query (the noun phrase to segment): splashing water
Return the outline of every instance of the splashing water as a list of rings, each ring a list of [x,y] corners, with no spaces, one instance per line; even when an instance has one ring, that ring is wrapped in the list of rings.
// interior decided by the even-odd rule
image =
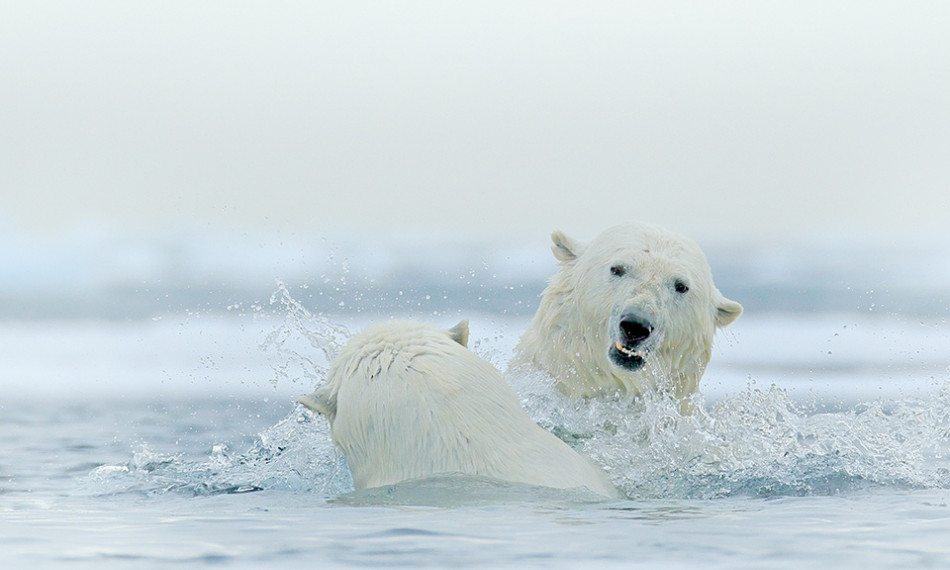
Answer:
[[[270,381],[275,385],[283,380],[300,377],[307,379],[311,385],[318,385],[325,381],[329,365],[342,348],[351,335],[345,326],[331,321],[323,315],[315,315],[305,308],[299,301],[295,299],[282,281],[277,281],[277,290],[271,295],[270,304],[278,308],[284,317],[283,323],[267,336],[260,347],[265,350],[272,349],[280,356],[281,363],[275,366],[275,377]],[[310,348],[317,349],[316,359],[311,353],[301,354],[298,348],[294,348],[294,341],[305,340]]]
[[[296,404],[287,416],[258,435],[255,445],[245,452],[236,454],[224,443],[213,443],[208,459],[201,461],[189,461],[180,454],[163,454],[152,451],[147,444],[141,444],[127,464],[101,466],[93,471],[90,478],[104,493],[138,492],[150,495],[172,492],[195,495],[250,492],[267,488],[314,492],[326,495],[336,495],[352,488],[352,481],[343,459],[334,449],[326,420]],[[269,302],[283,314],[283,320],[261,343],[261,350],[274,352],[277,356],[272,384],[303,377],[310,386],[318,386],[325,381],[329,365],[350,336],[349,329],[322,316],[313,314],[294,298],[283,282],[279,283]],[[315,355],[305,347],[316,349]]]
[[[557,393],[550,378],[536,372],[509,373],[507,378],[521,398],[526,411],[539,423],[603,466],[617,486],[631,499],[685,498],[706,499],[735,496],[765,497],[837,494],[876,486],[903,488],[950,488],[950,383],[929,398],[868,402],[841,411],[827,412],[795,403],[784,390],[774,386],[763,390],[753,386],[708,406],[700,394],[693,399],[693,413],[683,416],[678,403],[659,395],[633,402],[607,398],[575,403]],[[343,459],[333,446],[326,420],[296,405],[284,419],[260,433],[254,445],[244,453],[233,453],[226,444],[212,444],[210,456],[200,461],[155,452],[143,444],[127,464],[99,466],[90,476],[97,492],[174,493],[200,495],[282,489],[335,496],[352,490],[352,481]],[[270,302],[282,312],[285,320],[262,342],[262,349],[276,351],[281,362],[275,368],[276,382],[304,377],[312,388],[323,383],[330,363],[350,336],[347,328],[306,310],[280,282]],[[474,342],[475,351],[497,361],[498,349],[486,340]]]
[[[526,401],[529,412],[545,427],[570,434],[565,438],[608,470],[616,484],[631,498],[713,498],[731,496],[827,495],[873,486],[892,486],[902,488],[950,488],[950,383],[931,399],[869,402],[844,411],[811,413],[791,400],[785,391],[773,386],[764,391],[752,387],[707,409],[700,396],[695,397],[693,414],[682,416],[678,404],[664,397],[645,398],[634,403],[617,400],[599,400],[576,404],[562,399],[555,408],[549,405],[556,395],[530,396]]]
[[[335,496],[352,488],[352,483],[343,458],[334,450],[326,423],[300,408],[260,434],[254,445],[244,453],[235,454],[223,443],[212,444],[209,457],[202,461],[188,460],[180,454],[165,454],[153,451],[147,444],[140,444],[127,464],[97,467],[89,476],[96,494],[137,493],[151,496],[172,493],[195,496],[250,492],[269,489],[310,492],[326,496]]]

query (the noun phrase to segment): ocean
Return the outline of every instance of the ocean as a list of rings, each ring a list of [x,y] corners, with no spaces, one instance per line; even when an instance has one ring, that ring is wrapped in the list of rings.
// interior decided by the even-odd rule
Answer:
[[[543,239],[524,243],[357,239],[185,231],[134,237],[95,227],[43,242],[0,230],[0,568],[149,568],[176,567],[277,568],[396,567],[839,568],[947,568],[950,559],[950,241],[894,243],[827,235],[776,243],[706,245],[718,287],[746,307],[740,320],[720,333],[692,416],[684,417],[662,398],[632,405],[607,400],[580,407],[560,397],[542,378],[505,374],[539,425],[582,434],[574,445],[603,465],[626,498],[617,500],[475,479],[442,478],[356,492],[324,420],[294,402],[322,382],[331,356],[350,335],[372,321],[397,317],[425,319],[450,327],[463,317],[471,320],[471,349],[504,371],[547,278],[557,268]]]

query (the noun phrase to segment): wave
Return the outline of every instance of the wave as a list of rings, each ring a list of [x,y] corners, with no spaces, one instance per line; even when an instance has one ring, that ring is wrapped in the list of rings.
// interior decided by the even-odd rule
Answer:
[[[526,410],[539,423],[600,464],[629,499],[713,499],[729,497],[760,497],[830,495],[877,487],[905,489],[950,489],[950,382],[926,397],[877,399],[829,411],[827,402],[802,403],[774,384],[760,389],[761,379],[744,390],[711,403],[696,395],[693,414],[681,415],[678,404],[660,396],[634,402],[607,399],[578,403],[563,398],[543,375],[525,374],[508,378],[521,397]],[[93,493],[185,494],[190,495],[249,492],[265,489],[313,493],[328,499],[351,493],[353,484],[343,459],[333,447],[326,420],[297,405],[286,417],[260,434],[254,446],[242,453],[233,453],[225,443],[215,443],[209,457],[199,461],[155,452],[143,444],[127,464],[99,466],[90,476]],[[274,297],[287,316],[268,338],[286,363],[281,368],[287,376],[306,377],[314,386],[324,381],[328,364],[350,334],[347,329],[322,316],[313,314],[282,287]],[[409,488],[351,495],[356,502],[390,501],[395,494],[411,502],[425,495],[414,482]],[[487,355],[498,364],[500,352]],[[474,482],[472,489],[484,488],[485,482]]]
[[[635,412],[607,404],[592,413],[585,409],[580,427],[591,421],[597,422],[589,440],[581,448],[615,473],[617,484],[632,498],[714,498],[736,496],[762,497],[835,494],[876,486],[907,488],[948,488],[950,482],[950,386],[945,386],[933,399],[866,402],[845,410],[824,413],[805,409],[775,385],[763,390],[751,387],[746,392],[722,401],[708,409],[697,403],[695,413],[684,417],[666,400],[645,401]]]
[[[754,389],[683,417],[673,404],[658,400],[631,405],[618,402],[593,402],[588,406],[566,406],[534,414],[546,425],[600,464],[629,499],[711,499],[738,497],[820,496],[842,494],[875,487],[902,489],[950,489],[950,389],[948,385],[931,399],[868,402],[846,410],[814,413],[803,409],[778,388]],[[216,442],[206,460],[190,461],[177,454],[162,454],[142,444],[126,464],[100,466],[89,475],[94,494],[139,493],[147,495],[182,494],[190,496],[272,490],[312,493],[325,499],[345,496],[346,500],[364,503],[411,502],[437,503],[439,499],[425,495],[424,489],[444,488],[444,482],[417,482],[387,490],[367,490],[352,495],[352,480],[341,455],[334,449],[325,420],[299,407],[260,435],[255,445],[242,453],[233,453],[226,444]],[[497,484],[461,482],[457,486],[475,495],[491,487],[493,496],[502,496]],[[559,398],[550,393],[546,401]]]

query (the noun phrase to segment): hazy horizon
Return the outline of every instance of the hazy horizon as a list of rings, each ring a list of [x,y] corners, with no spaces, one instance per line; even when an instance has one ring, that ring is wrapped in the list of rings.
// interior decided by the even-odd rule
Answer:
[[[812,232],[889,237],[944,235],[950,203],[950,151],[950,4],[822,3],[420,3],[142,3],[41,1],[8,5],[0,22],[0,92],[5,103],[0,111],[0,230],[42,237],[94,226],[136,232],[201,229],[315,235],[402,235],[544,239],[555,227],[584,239],[623,219],[651,220],[702,239],[772,239]]]

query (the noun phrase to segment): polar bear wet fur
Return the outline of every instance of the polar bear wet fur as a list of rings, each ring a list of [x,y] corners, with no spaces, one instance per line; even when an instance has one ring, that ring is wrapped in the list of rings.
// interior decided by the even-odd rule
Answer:
[[[331,364],[326,384],[311,395],[300,397],[300,403],[328,417],[334,442],[343,452],[357,489],[394,484],[401,481],[447,474],[482,476],[508,481],[555,488],[585,487],[600,495],[615,496],[616,490],[602,470],[553,435],[536,425],[521,407],[518,398],[493,366],[467,349],[468,323],[464,321],[449,331],[415,321],[392,321],[373,325],[351,338]]]
[[[693,240],[651,224],[628,223],[609,228],[587,244],[554,231],[552,250],[561,266],[542,293],[540,306],[516,347],[515,366],[529,364],[551,375],[564,395],[579,398],[618,394],[637,397],[647,393],[666,393],[684,401],[683,410],[689,409],[686,399],[696,391],[709,359],[716,330],[734,321],[742,312],[741,305],[724,297],[714,285],[711,270],[701,249]]]

